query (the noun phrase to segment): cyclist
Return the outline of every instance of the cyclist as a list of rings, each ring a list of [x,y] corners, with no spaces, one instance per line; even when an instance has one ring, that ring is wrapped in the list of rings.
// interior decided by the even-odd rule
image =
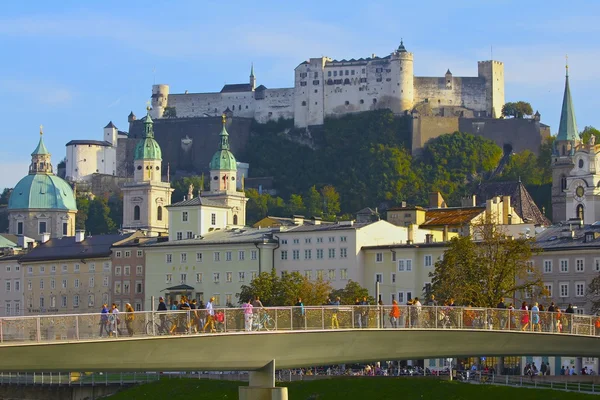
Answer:
[[[166,316],[167,306],[165,302],[163,297],[159,297],[159,304],[157,310],[160,319],[159,332],[159,333],[165,334],[168,330],[166,326]]]

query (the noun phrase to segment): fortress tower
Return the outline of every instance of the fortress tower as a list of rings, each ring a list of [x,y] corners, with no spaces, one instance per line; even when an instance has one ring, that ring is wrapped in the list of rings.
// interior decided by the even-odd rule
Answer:
[[[152,86],[151,107],[151,114],[153,118],[162,118],[165,110],[168,104],[169,90],[169,85],[163,84],[156,84]]]
[[[505,104],[504,84],[504,67],[502,62],[490,60],[492,61],[482,61],[478,62],[478,77],[485,79],[485,97],[486,111],[489,117],[494,118],[499,118],[501,115],[503,105]]]
[[[392,110],[396,113],[400,113],[412,110],[414,103],[414,80],[413,57],[413,53],[408,52],[403,44],[402,40],[397,50],[391,55],[392,67],[392,82],[397,79],[396,86],[398,89],[395,93],[392,91],[392,97],[398,98],[398,108],[393,107]]]

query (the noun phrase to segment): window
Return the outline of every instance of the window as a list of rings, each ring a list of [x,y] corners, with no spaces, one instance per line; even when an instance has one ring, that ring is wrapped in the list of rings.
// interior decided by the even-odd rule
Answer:
[[[109,285],[109,277],[104,277],[103,280],[103,285],[104,287],[108,287]]]
[[[391,273],[391,283],[396,283],[396,273]]]
[[[20,301],[15,301],[15,306],[14,311],[15,309],[15,315],[19,315],[21,314],[21,310]]]
[[[309,280],[313,279],[312,278],[312,270],[305,270],[304,272],[304,276]]]
[[[167,254],[165,255],[166,261],[167,264],[171,264],[172,262],[172,254]]]
[[[216,306],[220,306],[220,294],[218,293],[214,293],[213,296],[215,298],[214,305]]]
[[[122,267],[120,266],[115,266],[115,274],[116,276],[120,276],[121,275]]]
[[[55,279],[51,279],[50,283],[50,287],[51,289],[55,289],[56,287],[56,283]]]
[[[122,283],[120,282],[116,282],[114,283],[115,289],[115,294],[121,294],[122,288]]]
[[[137,266],[136,267],[136,275],[140,276],[143,275],[143,266],[139,265]]]
[[[89,287],[92,288],[95,286],[95,278],[93,277],[89,277]]]
[[[217,221],[216,223],[216,213],[212,213],[211,216],[211,225],[216,225]]]
[[[241,271],[242,272],[238,272],[238,278],[239,282],[244,282],[245,280],[245,272]]]
[[[130,274],[130,266],[125,266],[124,269],[124,276],[129,276]]]
[[[238,252],[238,260],[240,261],[244,261],[245,259],[245,251],[241,250],[239,251]]]
[[[20,292],[20,280],[15,280],[14,283],[14,291],[16,292]]]
[[[347,269],[345,268],[341,269],[340,270],[340,279],[343,280],[347,280],[348,278],[348,276]]]
[[[220,252],[214,252],[213,254],[213,258],[215,262],[219,262],[220,260]]]
[[[567,283],[561,282],[559,286],[560,288],[560,297],[568,297],[569,293],[569,284]]]
[[[181,253],[180,255],[180,259],[181,263],[186,263],[187,261],[187,253]]]
[[[162,206],[159,206],[157,209],[157,219],[158,221],[162,221],[163,217],[163,213]]]
[[[134,220],[140,220],[140,208],[137,204],[134,208]]]
[[[281,253],[281,260],[287,260],[288,258],[288,254],[287,250],[282,250]]]
[[[95,263],[90,263],[88,266],[89,273],[90,272],[95,272]],[[52,265],[53,271],[53,273],[56,267]]]
[[[188,211],[183,211],[182,214],[182,222],[188,222],[188,220],[189,216]]]
[[[578,308],[575,310],[576,314],[581,315],[585,315],[585,308],[581,307],[583,308]]]
[[[45,272],[45,265],[44,267],[43,265],[39,267],[40,273],[40,274],[44,274]]]
[[[405,260],[398,260],[398,271],[401,272],[405,271]]]
[[[122,256],[122,252],[120,251],[116,251],[115,255],[117,259],[118,258],[121,258]]]
[[[412,260],[410,259],[405,260],[406,262],[406,271],[412,271]]]
[[[312,258],[312,250],[310,249],[305,249],[304,252],[304,258],[307,259],[307,260]]]
[[[79,305],[79,297],[80,299],[79,295],[74,295],[73,300],[73,307],[78,307]]]
[[[233,274],[232,272],[226,272],[226,282],[230,283],[232,282],[232,278]]]
[[[226,261],[232,261],[232,252],[230,251],[226,251]]]
[[[383,253],[379,252],[380,253],[376,253],[376,262],[380,263],[383,262]]]
[[[257,278],[258,276],[258,272],[256,271],[251,271],[251,280],[253,280]]]
[[[281,239],[280,242],[280,244],[286,244],[288,243],[287,239]]]
[[[79,288],[80,284],[80,280],[78,279],[74,279],[74,286],[75,288]]]
[[[544,268],[543,272],[546,273],[552,273],[552,260],[544,260]]]
[[[182,240],[183,238],[183,232],[176,232],[176,240]]]
[[[328,237],[329,244],[330,243],[336,242],[335,241],[335,237],[331,236],[332,237]]]
[[[341,236],[340,238],[340,242],[347,242],[347,237],[345,236]]]
[[[311,238],[305,238],[305,244],[311,244]]]
[[[128,258],[131,257],[131,251],[128,250],[124,252],[124,257]]]
[[[336,249],[334,248],[329,248],[328,251],[328,258],[331,259],[335,258],[336,254]]]
[[[318,237],[317,239],[317,243],[323,243],[323,238],[322,237]]]
[[[584,263],[584,259],[576,259],[576,272],[584,272],[584,267],[585,267]]]
[[[424,266],[427,267],[431,267],[432,265],[432,255],[425,255],[424,258]]]
[[[196,253],[196,261],[198,262],[202,262],[203,260],[203,253]]]
[[[294,238],[296,239],[293,239],[293,244],[299,244],[300,240],[298,238]]]
[[[31,290],[32,288],[31,279],[27,281],[27,290]]]
[[[40,308],[44,308],[45,307],[45,303],[44,299],[45,301],[44,297],[40,297],[39,302],[39,306]]]
[[[299,250],[293,250],[293,260],[299,260]]]
[[[202,272],[198,272],[197,274],[196,272],[196,283],[202,283],[202,279],[203,277]]]
[[[594,260],[595,270],[596,272],[600,272],[600,258],[595,258]]]
[[[33,274],[33,267],[29,266],[28,265],[27,270],[28,274]]]
[[[340,251],[340,258],[347,258],[347,248],[341,248]]]
[[[17,233],[18,235],[22,235],[23,233],[23,222],[18,222],[17,225]]]
[[[220,273],[216,272],[214,273],[213,274],[213,282],[218,284],[220,281]]]
[[[103,270],[106,272],[110,272],[110,264],[109,262],[105,262],[103,265]]]
[[[180,273],[180,283],[185,284],[187,281],[187,275],[186,273],[182,273],[181,275]]]
[[[142,257],[143,255],[143,250],[137,250],[137,252],[136,256],[138,257]]]
[[[383,274],[379,273],[376,273],[375,276],[375,282],[383,283]]]
[[[257,250],[251,250],[251,260],[257,260]]]
[[[40,281],[40,289],[44,290],[42,289],[44,289],[44,281],[42,278]]]
[[[527,261],[525,262],[526,268],[526,270],[528,274],[533,274],[534,272],[534,262],[532,261]]]
[[[47,223],[44,221],[40,221],[39,224],[39,234],[42,234],[47,232]]]
[[[5,306],[5,315],[10,316],[11,314],[11,303],[10,301],[6,301]]]
[[[331,281],[335,281],[336,277],[336,270],[334,269],[329,269],[328,272],[328,279]]]
[[[319,259],[323,259],[323,249],[317,249],[316,252],[316,258]]]
[[[193,237],[193,232],[191,231],[187,231],[186,236],[187,239],[192,239]]]
[[[316,271],[316,276],[317,280],[322,280],[324,276],[323,277],[323,272],[325,272],[321,269]]]
[[[11,290],[11,281],[6,281],[5,286],[5,290],[8,292],[12,291]]]
[[[585,282],[575,282],[576,293],[575,294],[576,297],[584,297],[585,293]]]
[[[567,273],[568,271],[568,261],[567,259],[564,259],[560,260],[560,272],[563,273]]]
[[[172,274],[166,274],[166,277],[165,282],[170,284],[171,282],[172,284]]]

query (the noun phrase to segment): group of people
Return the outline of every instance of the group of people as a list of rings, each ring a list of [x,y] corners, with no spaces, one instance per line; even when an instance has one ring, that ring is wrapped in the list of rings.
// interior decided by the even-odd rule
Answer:
[[[168,334],[209,332],[213,333],[219,330],[224,330],[225,316],[223,310],[215,311],[214,307],[215,297],[211,297],[205,306],[202,300],[190,299],[183,295],[180,300],[172,300],[169,308],[162,297],[159,298],[159,304],[157,310],[159,314],[160,323],[159,328],[159,333],[170,333]],[[170,329],[168,326],[168,317],[167,312],[170,311],[188,311],[188,313],[178,313],[171,322]]]
[[[119,316],[120,312],[115,302],[109,309],[107,304],[103,304],[101,311],[99,336],[101,337],[105,334],[110,337],[119,335],[120,336],[123,334],[120,328],[121,320]],[[125,308],[125,324],[129,336],[133,336],[134,332],[133,323],[135,316],[134,310],[130,303],[126,303]]]

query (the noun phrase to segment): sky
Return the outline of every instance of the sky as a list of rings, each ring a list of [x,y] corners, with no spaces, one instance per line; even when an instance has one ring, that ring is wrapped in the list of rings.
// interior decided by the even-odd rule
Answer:
[[[405,47],[414,54],[414,71],[416,76],[443,76],[448,68],[456,76],[477,76],[477,61],[493,59],[505,62],[506,101],[528,100],[555,134],[558,127],[564,85],[565,57],[568,53],[571,88],[579,130],[588,125],[600,126],[597,116],[600,64],[600,2],[596,0],[545,1],[481,0],[378,1],[360,2],[331,0],[290,2],[257,0],[250,2],[199,0],[165,2],[117,1],[87,2],[64,0],[57,2],[31,0],[26,2],[6,2],[0,11],[0,114],[3,121],[0,131],[0,187],[13,187],[27,172],[30,156],[39,139],[39,126],[44,125],[44,140],[51,153],[54,166],[66,156],[66,142],[75,139],[101,139],[104,126],[111,120],[122,130],[128,130],[127,116],[131,110],[139,117],[144,114],[153,83],[169,83],[171,93],[219,91],[224,83],[244,83],[248,81],[250,66],[254,62],[257,83],[272,88],[293,86],[293,70],[302,61],[323,55],[336,59],[389,55],[404,40]]]

